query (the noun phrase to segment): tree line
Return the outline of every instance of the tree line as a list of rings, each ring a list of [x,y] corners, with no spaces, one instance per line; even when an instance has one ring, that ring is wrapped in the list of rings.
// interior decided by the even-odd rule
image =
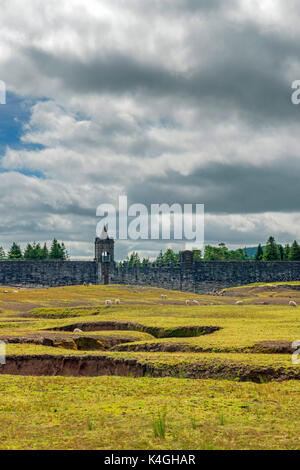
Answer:
[[[70,258],[63,242],[61,244],[54,238],[49,249],[45,242],[43,246],[39,243],[28,243],[23,253],[21,246],[14,242],[7,254],[4,250],[0,245],[0,260],[48,260],[54,259],[63,261]],[[258,245],[254,258],[257,261],[300,261],[300,247],[296,240],[290,245],[288,244],[284,246],[276,243],[274,237],[270,236],[265,246]],[[241,248],[234,250],[230,250],[223,242],[216,246],[206,245],[203,253],[198,249],[193,249],[193,262],[206,261],[244,261],[251,260],[248,255],[246,248]],[[163,266],[179,266],[179,253],[174,252],[170,247],[164,252],[160,251],[156,259],[152,261],[148,258],[140,258],[137,252],[133,252],[125,261],[118,263],[121,266],[133,267],[137,265],[158,267]]]
[[[6,254],[3,248],[4,247],[0,247],[0,260],[60,260],[64,261],[70,258],[63,242],[59,243],[55,238],[51,244],[50,249],[45,242],[43,246],[39,243],[28,243],[24,251],[22,251],[21,246],[14,242]]]
[[[300,261],[300,247],[296,240],[292,244],[291,246],[288,244],[283,247],[281,244],[276,244],[274,237],[270,236],[264,248],[259,243],[254,259],[258,261]]]
[[[220,260],[248,260],[248,256],[245,249],[229,250],[222,242],[217,248],[209,245],[206,245],[203,256],[201,250],[197,249],[193,249],[193,262]],[[159,267],[164,266],[179,266],[179,253],[174,252],[170,247],[164,252],[160,251],[160,252],[156,259],[152,261],[148,258],[143,258],[141,259],[137,252],[133,252],[130,256],[127,256],[126,260],[119,263],[120,267],[124,266],[131,267],[138,265],[142,267],[147,266]]]
[[[193,262],[208,261],[249,261],[253,260],[260,261],[300,261],[300,247],[295,240],[290,247],[289,243],[283,247],[282,245],[276,243],[274,237],[270,236],[264,247],[260,244],[258,246],[254,258],[249,257],[246,248],[240,248],[235,250],[231,250],[223,243],[221,243],[217,246],[206,245],[203,254],[202,254],[201,250],[193,249]],[[137,265],[142,267],[147,266],[159,267],[162,266],[179,266],[179,253],[174,252],[170,247],[164,252],[160,251],[160,252],[156,259],[152,261],[148,258],[141,258],[137,252],[133,252],[125,261],[119,263],[120,267],[126,266],[130,268]]]

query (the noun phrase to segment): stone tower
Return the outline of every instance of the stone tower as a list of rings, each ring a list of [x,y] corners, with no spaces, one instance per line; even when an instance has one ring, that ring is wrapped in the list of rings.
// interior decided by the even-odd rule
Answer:
[[[193,262],[193,251],[188,250],[184,250],[179,252],[179,261],[181,265],[188,267],[188,266],[192,266]]]
[[[114,264],[114,240],[108,236],[107,229],[108,228],[104,227],[102,232],[100,238],[98,236],[95,240],[95,262]]]
[[[95,260],[98,264],[99,262],[98,273],[99,284],[109,284],[109,278],[110,270],[114,265],[114,240],[108,236],[107,229],[105,226],[100,236],[95,239]]]

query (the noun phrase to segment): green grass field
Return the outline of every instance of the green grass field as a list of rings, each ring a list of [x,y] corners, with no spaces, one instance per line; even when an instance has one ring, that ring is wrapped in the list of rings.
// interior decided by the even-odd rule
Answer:
[[[300,283],[278,284],[258,284],[225,290],[223,295],[199,295],[159,289],[128,286],[83,286],[43,289],[0,288],[0,339],[6,342],[6,365],[0,365],[0,408],[1,430],[0,449],[300,449],[297,427],[300,416],[298,402],[300,391],[300,366],[291,362],[291,342],[300,339],[300,310],[289,305],[289,300],[294,300],[300,305]],[[198,301],[199,305],[186,305],[186,299]],[[106,298],[112,300],[113,305],[105,305]],[[120,299],[120,305],[113,302]]]

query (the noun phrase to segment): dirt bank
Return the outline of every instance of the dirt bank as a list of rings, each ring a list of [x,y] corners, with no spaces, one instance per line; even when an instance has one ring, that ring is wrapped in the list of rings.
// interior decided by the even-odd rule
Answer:
[[[29,334],[25,336],[20,336],[4,335],[0,336],[0,340],[7,343],[20,344],[32,344],[55,347],[64,347],[67,349],[90,350],[101,349],[110,349],[120,344],[132,342],[141,340],[139,337],[125,336],[121,337],[116,336],[102,335],[85,336],[78,334],[71,335],[61,334],[53,334],[49,333],[45,334]]]
[[[192,352],[196,353],[211,352],[215,352],[217,348],[202,348],[199,346],[186,343],[173,342],[153,342],[150,341],[146,342],[141,342],[130,344],[128,343],[115,345],[111,350],[116,351],[151,352]],[[291,348],[292,344],[290,341],[264,341],[254,345],[253,347],[246,347],[236,348],[235,352],[253,353],[272,354],[291,354],[296,350]],[[232,352],[232,348],[223,348],[219,352]]]
[[[251,352],[258,353],[284,354],[291,354],[296,350],[292,348],[292,342],[290,341],[264,341],[259,343],[255,344],[251,351]]]
[[[130,322],[104,321],[98,322],[80,322],[60,327],[53,328],[52,330],[63,331],[73,331],[76,327],[84,331],[118,330],[127,330],[145,332],[157,338],[182,337],[194,337],[215,332],[222,328],[215,326],[195,326],[179,327],[171,329],[145,326],[138,323]]]
[[[5,365],[0,365],[0,374],[43,376],[93,376],[110,375],[140,377],[146,376],[153,377],[174,377],[196,379],[216,378],[221,379],[238,379],[242,381],[249,381],[260,383],[267,381],[300,380],[300,368],[279,368],[256,366],[221,360],[208,361],[203,359],[191,364],[155,364],[147,363],[137,359],[119,358],[104,355],[80,357],[74,356],[30,355],[32,356],[8,356]]]
[[[144,375],[143,366],[138,364],[136,360],[129,360],[119,359],[103,356],[93,356],[81,357],[71,356],[33,355],[31,356],[7,356],[5,365],[0,365],[0,374],[24,375],[39,376],[92,376],[109,375],[130,376],[139,377]]]

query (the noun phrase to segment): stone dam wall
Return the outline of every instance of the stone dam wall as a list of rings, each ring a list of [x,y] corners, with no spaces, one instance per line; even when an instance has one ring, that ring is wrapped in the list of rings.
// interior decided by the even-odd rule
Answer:
[[[190,266],[183,264],[177,267],[151,267],[119,268],[111,266],[109,270],[109,282],[113,284],[125,284],[160,287],[198,293],[205,293],[228,287],[258,282],[295,281],[300,281],[300,262],[241,262],[203,261]],[[0,261],[0,285],[53,286],[78,285],[85,283],[98,284],[104,284],[103,270],[100,263],[92,261]]]
[[[86,261],[0,261],[0,285],[7,285],[40,286],[53,286],[76,285],[87,283],[98,284],[98,268],[97,263]]]
[[[300,281],[300,262],[260,262],[250,261],[240,262],[214,261],[206,262],[202,261],[190,266],[168,267],[152,268],[154,267],[120,268],[116,269],[111,272],[110,283],[145,285],[160,287],[198,293],[207,293],[227,287],[238,286],[258,282],[272,282]]]

